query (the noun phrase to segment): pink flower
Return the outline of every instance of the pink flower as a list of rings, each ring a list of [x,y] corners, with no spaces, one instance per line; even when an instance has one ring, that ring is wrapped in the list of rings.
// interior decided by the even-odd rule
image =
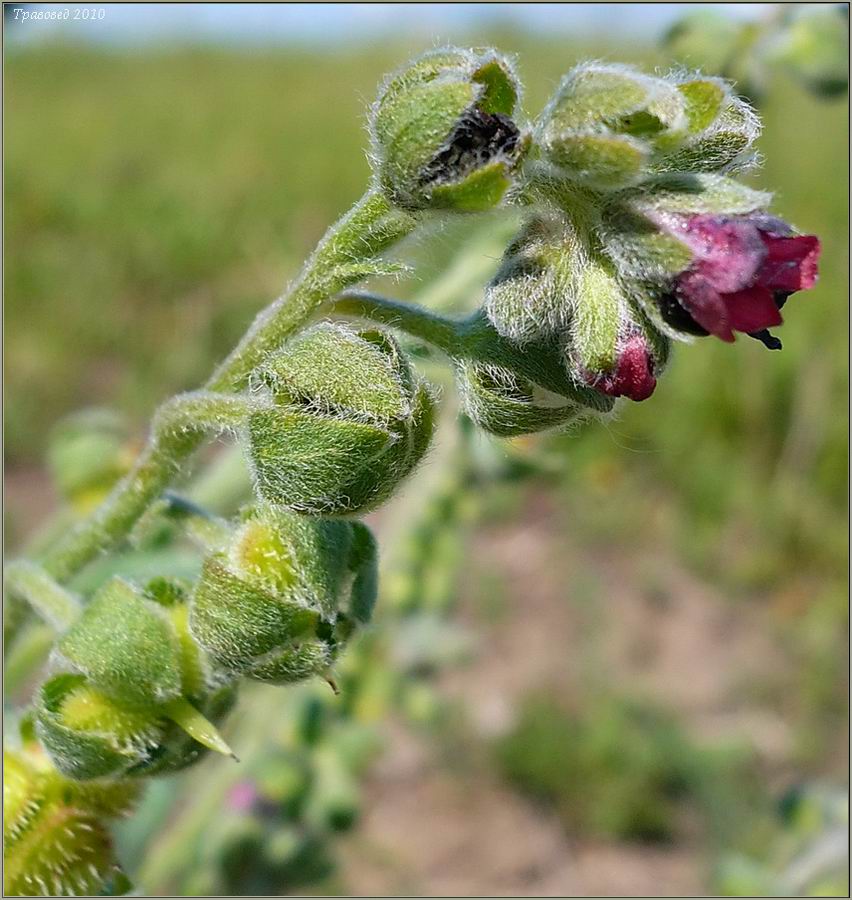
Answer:
[[[615,397],[625,396],[634,401],[641,401],[650,397],[656,386],[653,360],[645,339],[639,334],[632,334],[620,348],[614,371],[602,374],[586,373],[586,380],[594,388],[604,394]]]
[[[236,812],[247,812],[251,811],[258,799],[259,795],[254,784],[249,781],[242,781],[235,784],[229,791],[227,797],[227,804],[229,808]]]
[[[693,254],[693,262],[675,280],[673,294],[662,301],[663,313],[675,327],[711,334],[729,342],[734,340],[734,331],[747,332],[773,347],[781,345],[765,329],[782,324],[780,308],[791,293],[811,288],[816,282],[820,244],[817,237],[810,235],[795,235],[784,221],[762,214],[729,217],[712,215],[668,216],[663,226],[687,245]]]

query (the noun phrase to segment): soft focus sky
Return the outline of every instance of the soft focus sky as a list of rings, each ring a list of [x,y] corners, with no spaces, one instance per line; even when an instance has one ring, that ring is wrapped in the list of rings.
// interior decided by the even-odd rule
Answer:
[[[583,37],[633,36],[651,41],[688,9],[716,8],[733,17],[748,18],[770,13],[775,4],[745,3],[723,4],[658,3],[614,4],[505,3],[409,4],[196,4],[165,3],[159,4],[102,4],[83,8],[106,10],[102,20],[37,21],[15,22],[14,4],[6,4],[7,39],[14,43],[58,39],[134,45],[155,42],[274,43],[294,41],[332,43],[402,34],[409,38],[421,36],[435,42],[447,40],[459,31],[486,25],[520,28],[537,33],[579,35]],[[72,17],[77,6],[60,4],[21,4],[30,11],[70,9]]]

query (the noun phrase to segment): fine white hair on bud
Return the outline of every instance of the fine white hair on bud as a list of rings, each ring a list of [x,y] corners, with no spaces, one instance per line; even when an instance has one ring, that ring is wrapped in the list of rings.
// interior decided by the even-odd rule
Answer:
[[[522,344],[546,338],[562,330],[570,319],[574,301],[576,272],[582,268],[586,252],[586,247],[562,215],[541,213],[530,216],[506,250],[499,270],[485,290],[484,307],[491,322],[500,334]]]
[[[759,119],[747,103],[734,95],[729,84],[721,79],[677,71],[664,76],[648,75],[628,66],[584,62],[566,76],[534,126],[533,145],[545,163],[555,168],[562,177],[596,191],[613,192],[638,184],[662,171],[701,172],[732,171],[750,166],[755,158],[752,146],[759,133]]]
[[[301,516],[270,505],[254,510],[237,531],[225,551],[208,555],[192,598],[190,625],[194,637],[226,672],[276,684],[292,683],[325,672],[356,627],[369,620],[376,594],[376,547],[370,531],[361,523]]]
[[[126,892],[127,879],[120,870],[110,834],[108,820],[129,813],[138,795],[138,787],[129,781],[78,782],[64,777],[33,747],[3,751],[4,864],[3,869],[3,887],[5,896],[106,896]]]
[[[304,513],[323,515],[352,514],[369,509],[386,499],[421,460],[428,447],[433,429],[434,408],[431,392],[413,371],[397,342],[387,332],[322,322],[295,339],[257,371],[254,384],[263,386],[270,394],[273,406],[250,415],[247,430],[247,447],[258,493],[264,500]]]
[[[539,432],[562,427],[576,420],[584,412],[582,407],[561,397],[549,394],[534,383],[508,368],[493,364],[480,364],[462,361],[456,367],[457,383],[464,411],[477,426],[490,433],[504,437],[509,437]]]
[[[70,777],[83,780],[113,775],[147,775],[176,771],[195,761],[207,749],[215,749],[216,731],[209,720],[222,719],[233,701],[233,691],[212,675],[202,650],[189,635],[187,597],[183,586],[165,579],[156,579],[144,588],[115,577],[98,591],[57,645],[52,666],[59,671],[46,680],[37,693],[35,722],[38,735],[59,770]],[[207,741],[194,724],[205,728],[214,737]]]
[[[678,71],[670,76],[685,99],[688,127],[684,141],[669,153],[663,155],[654,162],[653,170],[663,172],[731,172],[747,170],[756,164],[758,157],[752,148],[761,131],[760,118],[748,102],[739,97],[732,91],[730,83],[722,79]]]
[[[499,203],[511,182],[512,174],[525,144],[514,118],[520,95],[520,85],[509,60],[492,49],[472,50],[449,47],[426,53],[387,78],[370,113],[371,158],[379,186],[396,205],[412,210],[431,208],[473,211],[487,210]]]
[[[585,63],[568,73],[538,119],[533,132],[533,141],[546,161],[556,166],[566,177],[598,190],[617,190],[640,180],[655,154],[681,140],[688,128],[685,99],[673,84],[664,79],[646,75],[628,66]]]

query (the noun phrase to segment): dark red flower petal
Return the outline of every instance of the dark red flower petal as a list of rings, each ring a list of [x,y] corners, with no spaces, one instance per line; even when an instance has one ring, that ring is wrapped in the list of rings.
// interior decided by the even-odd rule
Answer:
[[[654,365],[645,339],[637,334],[630,337],[620,350],[615,372],[591,380],[592,386],[603,393],[614,397],[625,396],[634,401],[642,401],[651,396],[657,384],[653,372]]]
[[[744,289],[753,283],[767,255],[765,240],[758,228],[746,218],[737,219],[705,215],[699,215],[689,218],[683,237],[695,256],[692,268],[700,272],[719,293],[727,293]]]
[[[814,235],[794,235],[786,222],[762,214],[732,217],[701,215],[689,217],[682,225],[680,235],[694,253],[693,263],[676,279],[674,296],[695,322],[705,330],[728,342],[734,341],[733,331],[758,332],[782,323],[779,307],[790,293],[812,287],[816,281],[820,244]]]
[[[679,300],[695,321],[708,332],[727,342],[734,342],[734,337],[729,320],[729,313],[722,296],[701,272],[688,270],[677,280],[676,293]]]
[[[727,308],[729,325],[732,329],[747,333],[778,325],[783,321],[771,291],[767,288],[756,286],[746,290],[723,295],[722,300]]]
[[[774,291],[792,292],[812,288],[816,281],[820,244],[818,237],[811,235],[803,235],[791,237],[779,237],[763,234],[762,238],[767,251],[767,256],[757,274],[756,283]]]

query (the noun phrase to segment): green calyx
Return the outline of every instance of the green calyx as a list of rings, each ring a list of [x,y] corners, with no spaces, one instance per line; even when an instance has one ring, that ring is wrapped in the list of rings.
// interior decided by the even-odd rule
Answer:
[[[539,157],[562,177],[596,191],[613,192],[635,185],[662,171],[715,171],[749,163],[751,146],[758,132],[757,120],[747,104],[733,96],[727,83],[720,79],[685,75],[649,76],[627,66],[584,64],[568,74],[538,120],[533,133],[533,142]]]
[[[477,426],[495,435],[507,437],[533,433],[564,426],[577,418],[583,408],[554,395],[549,396],[541,388],[510,369],[500,366],[461,361],[456,368],[456,378],[463,409]]]
[[[658,148],[677,142],[687,129],[686,103],[681,93],[669,81],[648,76],[628,67],[591,64],[577,67],[566,76],[536,125],[533,138],[545,158],[571,179],[598,190],[616,190],[639,180]]]
[[[386,499],[421,459],[428,446],[433,428],[433,403],[428,387],[415,376],[397,343],[386,333],[371,329],[357,330],[339,325],[321,324],[300,335],[257,374],[257,381],[270,391],[273,407],[253,413],[248,421],[248,445],[258,493],[267,501],[302,512],[321,515],[350,514],[367,510]]]
[[[122,892],[114,890],[120,885],[127,887],[127,880],[118,866],[107,824],[109,819],[127,813],[136,799],[138,788],[127,781],[83,784],[65,778],[53,768],[43,754],[27,749],[15,751],[4,751],[4,861],[3,884],[5,896],[93,896]]]
[[[371,111],[370,124],[375,172],[381,189],[400,207],[417,210],[429,208],[479,212],[498,204],[509,185],[524,144],[513,118],[521,89],[508,62],[494,51],[448,48],[425,54],[386,81]]]
[[[376,593],[376,554],[374,541],[367,528],[356,522],[301,517],[282,509],[267,506],[254,511],[234,535],[227,551],[208,556],[192,598],[190,624],[193,635],[217,665],[229,673],[275,683],[291,683],[325,672],[356,626],[369,620]]]
[[[60,771],[68,777],[80,780],[125,774],[133,766],[143,763],[149,755],[164,739],[166,723],[155,711],[129,710],[94,687],[83,675],[63,674],[49,679],[40,689],[36,699],[36,727],[39,738]]]
[[[146,597],[139,587],[115,577],[96,593],[79,619],[59,641],[57,648],[62,657],[101,691],[130,708],[145,709],[165,703],[182,695],[183,687],[177,636],[166,612],[158,603]]]
[[[51,677],[40,688],[36,703],[36,729],[59,770],[73,779],[88,779],[117,774],[139,775],[178,770],[193,761],[206,749],[230,752],[207,717],[222,718],[233,698],[233,690],[213,683],[206,659],[189,632],[186,599],[182,586],[159,578],[145,589],[115,578],[98,591],[79,618],[57,644],[57,659],[68,671]]]
[[[754,161],[753,145],[760,132],[760,122],[752,108],[744,101],[733,94],[728,83],[720,79],[694,78],[679,82],[677,87],[685,99],[689,128],[685,139],[653,162],[652,169],[656,172],[730,172],[748,168]]]

